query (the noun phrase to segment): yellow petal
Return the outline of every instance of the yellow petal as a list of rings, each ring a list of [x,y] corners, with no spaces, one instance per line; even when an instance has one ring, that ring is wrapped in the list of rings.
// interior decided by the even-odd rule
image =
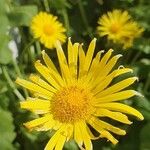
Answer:
[[[127,124],[132,124],[132,122],[127,119],[129,118],[125,115],[119,112],[113,112],[106,109],[101,108],[97,108],[96,112],[94,114],[95,116],[104,117],[108,117],[114,120]]]
[[[116,70],[115,70],[107,76],[105,77],[97,76],[96,80],[93,76],[93,79],[91,81],[91,88],[92,88],[94,93],[96,94],[96,93],[101,91],[109,85],[113,79],[114,78],[125,73],[132,72],[132,70],[128,68],[120,68]]]
[[[88,122],[94,129],[100,133],[100,137],[102,138],[106,138],[112,142],[113,144],[117,144],[118,142],[118,140],[117,140],[107,131],[101,127],[101,125],[94,124],[96,123],[92,121],[94,120],[88,120]]]
[[[111,58],[105,66],[105,67],[101,73],[101,76],[106,76],[112,69],[115,65],[118,60],[122,55],[120,54],[117,55]]]
[[[116,73],[115,77],[116,77],[125,73],[131,72],[132,74],[133,72],[133,70],[129,68],[120,68],[117,70],[120,70]]]
[[[60,42],[57,41],[56,45],[56,49],[58,58],[61,71],[63,78],[69,83],[70,83],[71,77],[71,76],[67,62],[65,55],[61,46]]]
[[[96,38],[94,38],[91,42],[89,46],[85,57],[84,68],[85,71],[88,71],[91,63],[94,52],[96,44]]]
[[[60,136],[55,148],[55,150],[62,150],[65,142],[66,140],[66,136],[60,134]]]
[[[72,51],[73,47],[72,42],[71,43],[71,38],[68,38],[68,63],[70,64],[73,54],[72,55],[73,51],[73,49]]]
[[[79,47],[79,74],[78,78],[82,78],[86,73],[83,68],[84,67],[85,57],[85,53],[83,49],[82,44],[80,44]]]
[[[51,138],[47,144],[44,150],[54,150],[55,147],[58,141],[61,140],[60,137],[60,133],[64,131],[63,130],[66,128],[64,127],[66,126],[62,125],[59,130],[55,132],[55,133]]]
[[[50,101],[38,99],[36,98],[27,98],[27,100],[22,102],[20,102],[20,107],[25,109],[30,110],[38,114],[48,113],[50,110]]]
[[[104,138],[106,138],[110,141],[115,145],[118,143],[118,140],[111,135],[108,131],[104,130],[101,131],[101,136],[99,137]]]
[[[31,82],[27,81],[23,79],[17,78],[16,81],[16,83],[32,91],[43,94],[44,95],[45,95],[50,98],[53,96],[53,95],[54,94],[49,91],[39,86],[38,85]]]
[[[128,114],[132,115],[140,119],[141,120],[145,119],[144,118],[142,114],[140,112],[133,108],[127,105],[119,103],[107,103],[103,104],[99,104],[98,107],[101,108],[105,108],[111,110],[117,111]]]
[[[95,99],[96,103],[105,103],[110,102],[123,100],[133,97],[135,95],[141,95],[139,93],[133,90],[127,90],[123,91],[112,94],[102,97]]]
[[[105,122],[101,120],[96,117],[93,117],[89,119],[91,120],[94,125],[95,123],[95,126],[99,126],[103,129],[107,130],[114,133],[118,135],[125,135],[126,134],[125,130],[123,130],[110,124]]]
[[[46,54],[44,50],[42,52],[42,56],[44,61],[48,68],[52,69],[58,73],[58,71],[55,66],[53,62],[47,54]]]
[[[86,83],[87,82],[88,82],[94,77],[95,73],[95,71],[96,73],[99,66],[99,63],[101,55],[104,51],[99,51],[96,56],[93,60],[91,64],[91,66],[88,73],[87,72],[87,76],[85,76]]]
[[[111,48],[102,58],[98,65],[98,69],[97,67],[96,70],[93,74],[93,78],[92,76],[93,80],[92,80],[91,81],[92,85],[93,83],[93,81],[97,84],[97,83],[101,82],[98,80],[102,80],[104,77],[105,76],[100,76],[100,75],[103,71],[105,68],[105,66],[112,54],[113,50]],[[95,86],[95,84],[93,85],[91,86]]]
[[[69,67],[72,78],[77,79],[77,66],[78,64],[77,63],[78,55],[79,43],[75,43],[72,48],[71,50],[70,48],[70,52],[72,49],[72,53],[71,51],[69,55],[69,49],[68,52],[69,56],[67,57],[71,58],[69,60]]]
[[[81,122],[79,125],[80,127],[80,131],[81,131],[84,144],[86,150],[93,150],[92,144],[90,138],[90,137],[87,130],[87,126],[85,122]]]
[[[43,80],[37,75],[31,74],[29,77],[29,79],[33,82],[46,89],[49,91],[54,92],[52,93],[56,93],[57,90],[49,84]]]
[[[112,54],[113,50],[111,48],[103,57],[101,60],[99,64],[100,68],[101,72],[102,70],[108,61]]]
[[[105,90],[104,90],[98,94],[98,95],[102,97],[106,95],[121,91],[122,90],[127,87],[134,83],[137,79],[138,81],[138,78],[136,77],[133,77],[126,79],[115,84],[111,86]]]
[[[36,130],[39,131],[48,131],[52,129],[53,129],[53,128],[55,125],[56,121],[52,119],[54,118],[53,117],[52,114],[50,119],[49,117],[49,121],[45,122],[42,126],[36,127]]]
[[[97,136],[95,136],[89,128],[87,125],[87,131],[90,137],[90,139],[95,140],[99,139],[100,138],[100,134]]]
[[[101,80],[100,85],[98,82],[96,86],[94,83],[95,87],[91,87],[93,88],[92,91],[94,94],[95,95],[98,97],[99,96],[99,92],[106,88],[111,82],[115,76],[116,72],[116,70],[112,72],[112,73],[105,77],[106,78],[102,80],[102,79],[100,76]]]
[[[34,128],[36,129],[36,127],[41,126],[45,123],[49,121],[51,119],[51,115],[46,115],[42,117],[41,118],[35,119],[26,123],[24,123],[25,127],[26,127],[31,130]]]
[[[65,85],[65,83],[59,74],[54,71],[55,70],[49,69],[43,65],[38,61],[35,62],[35,67],[44,78],[53,86],[57,89],[61,88],[59,87]]]
[[[79,146],[80,147],[81,147],[83,142],[82,133],[81,132],[79,123],[75,123],[74,126],[74,138],[77,143]]]

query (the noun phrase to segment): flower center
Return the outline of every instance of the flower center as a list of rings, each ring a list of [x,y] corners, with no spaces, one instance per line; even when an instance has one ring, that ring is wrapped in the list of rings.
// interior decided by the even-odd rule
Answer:
[[[62,90],[55,94],[51,102],[51,113],[52,113],[55,120],[58,120],[63,123],[73,123],[80,120],[87,119],[92,112],[93,108],[91,104],[92,96],[92,94],[87,90],[79,88],[75,86],[70,86],[72,87],[64,88]]]
[[[54,32],[54,28],[50,25],[46,24],[48,25],[44,25],[43,29],[44,33],[48,36],[51,36]]]
[[[115,24],[112,24],[110,28],[110,32],[115,33],[116,33],[120,30],[120,26],[118,24],[114,23]]]

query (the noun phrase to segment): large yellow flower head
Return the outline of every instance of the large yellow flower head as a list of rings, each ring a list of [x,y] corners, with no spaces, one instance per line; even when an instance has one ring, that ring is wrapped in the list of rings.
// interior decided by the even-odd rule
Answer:
[[[57,19],[57,17],[52,15],[45,12],[41,12],[34,17],[33,18],[31,24],[31,29],[35,38],[39,38],[40,42],[46,47],[50,49],[54,48],[54,46],[57,40],[58,40],[62,43],[64,43],[66,40],[65,32],[66,30],[63,26]]]
[[[132,20],[130,15],[129,15],[127,11],[115,10],[111,11],[113,12],[108,12],[108,13],[103,15],[103,16],[99,18],[98,22],[99,26],[97,27],[98,33],[101,36],[107,36],[108,40],[112,40],[115,44],[116,43],[123,45],[123,49],[124,47],[125,49],[131,47],[133,44],[133,40],[136,38],[140,37],[143,31],[144,31],[143,28],[139,27],[139,26],[136,22]]]
[[[105,138],[115,144],[119,141],[112,134],[120,135],[124,135],[126,134],[125,130],[114,126],[104,120],[106,117],[125,124],[131,124],[132,122],[128,119],[127,115],[133,115],[143,121],[143,117],[141,113],[135,109],[120,102],[121,101],[140,94],[132,89],[125,89],[137,80],[137,77],[130,77],[118,82],[114,84],[110,83],[119,76],[132,71],[132,69],[128,68],[118,67],[118,69],[113,69],[117,61],[121,55],[112,56],[113,49],[110,49],[102,58],[103,51],[99,51],[93,59],[96,42],[96,38],[92,40],[89,46],[86,55],[81,44],[78,43],[72,44],[69,38],[68,45],[68,58],[66,58],[60,43],[57,41],[56,48],[61,74],[56,68],[49,56],[43,51],[42,54],[45,65],[41,64],[40,61],[35,62],[35,67],[41,76],[31,74],[30,79],[32,81],[27,81],[23,79],[17,78],[16,82],[22,86],[30,90],[34,94],[34,98],[29,97],[25,102],[21,102],[21,108],[29,110],[37,114],[40,114],[40,118],[28,122],[24,124],[28,129],[32,130],[45,131],[49,130],[50,131],[55,130],[54,134],[47,144],[44,150],[51,150],[56,149],[62,150],[64,143],[73,138],[82,150],[83,146],[86,150],[92,150],[92,146],[91,139]],[[97,137],[91,132],[93,127],[99,134]]]

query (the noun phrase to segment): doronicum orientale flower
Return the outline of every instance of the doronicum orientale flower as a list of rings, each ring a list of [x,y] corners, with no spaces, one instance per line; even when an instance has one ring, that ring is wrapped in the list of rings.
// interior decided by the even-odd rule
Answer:
[[[114,79],[126,73],[132,72],[132,69],[120,67],[116,69],[113,69],[117,61],[122,56],[120,55],[111,56],[113,51],[111,48],[102,58],[103,51],[99,51],[93,59],[96,42],[95,37],[91,42],[89,46],[86,55],[81,44],[78,43],[72,44],[70,38],[68,41],[68,58],[66,58],[60,43],[56,42],[56,48],[61,74],[56,68],[52,61],[43,50],[42,54],[45,65],[41,64],[39,60],[35,62],[35,67],[42,77],[33,74],[29,77],[31,81],[27,81],[23,79],[17,78],[16,83],[30,90],[34,94],[34,98],[29,97],[27,100],[20,103],[22,109],[23,108],[29,110],[37,114],[40,114],[40,118],[28,122],[24,124],[28,129],[42,131],[55,130],[54,134],[47,144],[44,150],[50,150],[57,149],[62,150],[64,143],[73,138],[82,150],[83,146],[86,150],[92,150],[92,146],[91,139],[105,138],[115,144],[119,141],[113,135],[125,135],[126,131],[111,124],[103,119],[107,117],[123,124],[131,124],[132,122],[128,119],[127,114],[132,115],[143,121],[143,117],[140,112],[133,108],[120,102],[136,95],[141,95],[137,92],[126,88],[132,84],[137,80],[137,77],[130,77],[111,85],[110,84]],[[91,129],[95,129],[99,135],[95,136]]]
[[[46,47],[50,49],[53,49],[55,46],[56,41],[58,40],[62,43],[64,43],[66,41],[66,37],[65,33],[66,29],[63,27],[62,23],[60,23],[57,19],[57,17],[52,15],[45,12],[40,12],[40,13],[33,17],[31,24],[31,29],[33,33],[34,38],[39,38],[40,42]]]
[[[99,26],[97,28],[98,34],[101,36],[107,36],[108,40],[110,40],[117,44],[121,44],[122,45],[124,49],[131,47],[133,44],[134,39],[140,37],[144,29],[140,27],[139,26],[136,22],[132,20],[130,15],[129,15],[127,11],[115,10],[111,11],[113,12],[108,12],[108,13],[103,15],[103,16],[99,18],[98,22]]]

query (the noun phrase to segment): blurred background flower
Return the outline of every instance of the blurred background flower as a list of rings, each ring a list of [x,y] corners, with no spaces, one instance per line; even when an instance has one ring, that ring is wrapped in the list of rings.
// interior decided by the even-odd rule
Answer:
[[[46,47],[50,49],[54,48],[54,46],[58,39],[61,43],[64,43],[66,38],[65,33],[64,33],[66,30],[63,26],[57,19],[57,17],[52,15],[45,12],[40,12],[40,13],[33,17],[32,21],[31,22],[31,29],[33,33],[34,38],[39,38],[40,42]]]
[[[140,27],[139,26],[136,21],[131,20],[131,16],[129,15],[127,11],[115,10],[111,11],[113,12],[108,12],[101,17],[99,18],[98,22],[99,26],[97,27],[98,33],[101,37],[103,36],[107,36],[108,40],[112,40],[114,43],[121,44],[123,47],[125,49],[130,47],[133,46],[133,40],[136,38],[140,37],[144,29]]]

